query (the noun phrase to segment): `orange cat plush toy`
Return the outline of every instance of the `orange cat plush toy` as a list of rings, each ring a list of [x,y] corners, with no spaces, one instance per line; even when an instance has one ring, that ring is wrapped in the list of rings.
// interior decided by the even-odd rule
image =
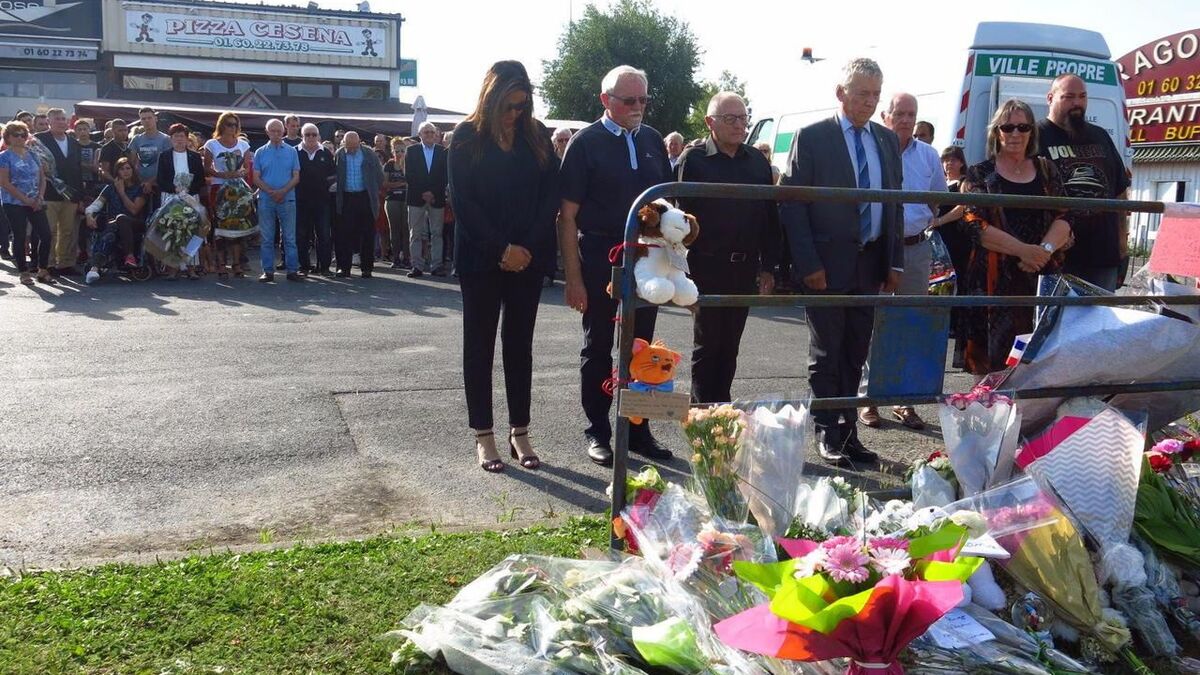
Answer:
[[[633,391],[646,392],[673,392],[676,367],[682,358],[680,353],[670,350],[660,341],[656,341],[652,344],[641,338],[635,338],[633,346],[633,352],[630,368],[630,378],[629,389]],[[629,417],[632,423],[637,424],[642,422],[642,418]]]

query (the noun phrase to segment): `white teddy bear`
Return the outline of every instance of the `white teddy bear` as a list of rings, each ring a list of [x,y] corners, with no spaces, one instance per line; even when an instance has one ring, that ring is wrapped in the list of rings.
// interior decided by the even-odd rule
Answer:
[[[680,306],[690,306],[698,300],[699,292],[694,282],[688,278],[687,248],[698,236],[699,229],[695,218],[663,200],[657,200],[639,210],[641,233],[638,242],[640,248],[634,267],[634,275],[639,296],[651,303],[660,304],[671,301]]]

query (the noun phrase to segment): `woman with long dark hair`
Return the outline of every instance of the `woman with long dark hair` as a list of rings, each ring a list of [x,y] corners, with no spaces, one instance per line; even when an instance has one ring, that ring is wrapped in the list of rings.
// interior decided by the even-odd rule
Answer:
[[[452,205],[459,223],[455,233],[456,266],[463,298],[464,345],[463,365],[469,424],[473,431],[478,461],[485,471],[498,472],[504,469],[493,435],[492,374],[496,333],[502,310],[501,343],[510,426],[508,443],[511,456],[527,469],[537,469],[541,463],[529,440],[532,375],[532,343],[543,278],[555,266],[558,161],[553,151],[548,130],[532,116],[532,86],[524,66],[516,61],[499,61],[487,71],[475,111],[455,129],[449,155],[449,180]]]

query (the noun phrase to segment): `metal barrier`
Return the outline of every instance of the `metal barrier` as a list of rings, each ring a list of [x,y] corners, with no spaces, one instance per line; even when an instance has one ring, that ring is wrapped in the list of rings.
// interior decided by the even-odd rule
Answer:
[[[953,205],[1163,213],[1163,202],[1056,197],[1034,197],[973,193],[930,192],[794,186],[772,186],[676,182],[659,184],[644,191],[631,206],[625,228],[623,266],[613,269],[613,289],[619,289],[620,315],[618,326],[618,383],[629,382],[636,308],[651,305],[637,297],[633,272],[638,234],[637,212],[643,205],[660,198],[697,197],[760,200],[907,203]],[[1182,305],[1200,304],[1200,296],[1115,296],[1093,297],[971,296],[701,295],[697,304],[710,307],[757,306],[896,306],[919,307],[991,306],[1119,306],[1158,302]],[[1158,392],[1200,389],[1200,380],[1058,387],[1018,390],[1020,398],[1049,398],[1103,394]],[[617,414],[613,442],[612,516],[616,517],[625,506],[630,421]],[[890,397],[853,397],[812,399],[812,409],[933,403],[940,399],[938,395]],[[621,542],[610,532],[612,548],[621,548]],[[619,386],[613,397],[622,395]]]

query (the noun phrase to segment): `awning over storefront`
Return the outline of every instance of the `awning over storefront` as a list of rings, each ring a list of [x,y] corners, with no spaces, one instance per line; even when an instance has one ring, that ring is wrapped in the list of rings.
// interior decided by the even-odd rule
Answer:
[[[1133,161],[1137,163],[1179,163],[1200,161],[1200,144],[1140,147],[1135,146]]]
[[[164,103],[111,100],[89,100],[75,104],[76,117],[93,118],[99,127],[109,119],[119,118],[128,121],[135,121],[140,108],[149,105],[160,113],[160,128],[164,129],[172,123],[179,122],[204,135],[211,134],[219,114],[231,109],[240,117],[244,131],[253,137],[265,137],[264,127],[267,121],[291,113],[297,114],[303,122],[314,122],[321,130],[323,138],[329,139],[335,129],[357,131],[369,143],[374,134],[400,135],[409,136],[415,133],[411,128],[412,114],[371,114],[367,116],[299,110],[268,110],[213,107]],[[427,118],[443,130],[450,130],[466,117],[460,114],[432,114]]]

